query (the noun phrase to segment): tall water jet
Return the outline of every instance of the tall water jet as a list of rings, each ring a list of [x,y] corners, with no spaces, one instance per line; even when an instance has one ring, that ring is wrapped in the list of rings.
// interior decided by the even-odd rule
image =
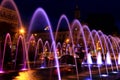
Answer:
[[[83,40],[82,38],[83,42],[83,46],[85,50],[85,53],[87,56],[88,52],[88,47],[85,36],[82,25],[80,23],[78,20],[74,20],[72,25],[72,29],[76,26],[80,27],[79,28],[79,33],[78,33],[80,37],[82,35]],[[90,77],[91,80],[92,78],[92,76],[90,64],[88,64],[89,71]]]
[[[35,54],[36,44],[35,38],[32,34],[30,38],[31,39],[29,39],[27,48],[28,52],[28,59],[30,66],[30,68],[33,67],[33,64],[32,64],[34,62],[34,58]],[[32,62],[32,63],[31,63],[31,62]]]
[[[96,50],[99,51],[100,49],[101,53],[102,56],[104,62],[105,60],[104,64],[105,64],[106,73],[108,76],[108,69],[105,59],[106,58],[105,55],[102,43],[100,36],[96,30],[92,30],[92,34],[95,42],[96,44]],[[100,69],[99,68],[99,70],[100,70]]]
[[[59,66],[58,57],[56,51],[56,46],[54,37],[52,31],[51,25],[48,17],[46,13],[42,8],[38,8],[33,15],[33,16],[30,23],[28,34],[28,38],[26,39],[29,39],[31,32],[32,29],[34,29],[33,26],[35,25],[34,22],[35,21],[38,19],[39,21],[39,18],[42,18],[42,21],[45,21],[45,24],[41,24],[44,26],[42,27],[38,27],[41,28],[43,28],[44,31],[45,28],[44,27],[46,27],[47,26],[49,30],[49,35],[50,33],[51,40],[53,44],[53,48],[55,59],[57,69],[58,75],[58,80],[61,80],[60,71]],[[40,24],[40,23],[39,22],[39,24]]]
[[[116,67],[116,68],[118,72],[118,67],[116,59],[115,53],[114,49],[115,51],[114,46],[116,44],[112,44],[112,40],[110,40],[110,37],[112,39],[112,37],[110,36],[106,36],[107,39],[110,45],[111,50],[110,48],[112,54],[111,54],[113,57]],[[113,40],[113,42],[114,42],[114,41]]]
[[[103,66],[102,56],[100,50],[97,55],[97,64],[99,72],[99,75],[101,75],[101,71],[100,68],[102,64]]]
[[[58,24],[57,24],[56,33],[55,33],[55,41],[57,38],[58,37],[58,33],[60,28],[63,27],[63,26],[61,26],[62,22],[64,22],[64,24],[66,24],[66,26],[64,25],[64,27],[68,28],[68,31],[69,31],[69,37],[71,41],[73,43],[72,41],[73,39],[72,39],[72,33],[71,32],[70,24],[69,21],[66,15],[63,14],[63,15],[61,15],[60,19],[59,19]],[[61,27],[60,26],[61,26]],[[66,26],[67,26],[67,27]]]
[[[6,27],[8,28],[5,31],[7,31],[7,32],[3,33],[3,35],[1,36],[6,35],[7,33],[11,33],[12,36],[11,37],[13,37],[13,32],[17,33],[16,32],[18,33],[17,31],[18,31],[18,28],[20,28],[23,27],[23,25],[21,20],[21,17],[18,9],[15,3],[14,0],[2,0],[1,4],[0,4],[0,12],[4,11],[4,8],[6,10],[7,9],[9,11],[10,10],[11,11],[12,10],[12,12],[10,12],[7,15],[5,14],[5,11],[2,17],[5,19],[6,18],[6,15],[8,18],[6,19],[6,22],[8,20],[9,22],[8,22]],[[15,24],[17,26],[13,27],[13,24]],[[12,49],[13,45],[11,44],[11,49]],[[11,23],[14,20],[14,22],[13,23]],[[13,18],[12,16],[14,16]],[[5,51],[3,53],[5,53]],[[11,15],[11,14],[13,14]],[[17,37],[18,38],[18,36]],[[12,54],[13,55],[13,53]],[[4,17],[5,17],[5,18]],[[17,25],[16,24],[17,24]],[[4,26],[5,27],[5,26]],[[12,27],[12,28],[11,27]],[[16,29],[17,29],[17,30]],[[5,47],[5,46],[4,46]],[[7,51],[7,50],[6,50]],[[4,60],[4,59],[3,60]],[[13,65],[14,65],[14,64]]]
[[[9,33],[7,33],[6,36],[4,46],[3,55],[2,59],[2,63],[1,72],[3,70],[4,66],[4,64],[5,66],[6,64],[5,69],[8,64],[8,62],[11,62],[11,58],[10,60],[11,56],[11,50],[12,52],[11,48],[12,44],[11,37]],[[8,57],[7,59],[5,58]]]
[[[25,45],[25,41],[23,37],[21,36],[19,36],[17,43],[16,49],[15,60],[15,64],[14,69],[17,70],[27,70],[25,69],[29,68],[27,56],[27,53]],[[20,64],[21,64],[21,65],[20,66]]]
[[[35,51],[34,61],[34,65],[35,69],[37,66],[38,68],[40,64],[36,65],[36,62],[39,62],[39,57],[41,60],[43,53],[43,42],[41,38],[39,38],[37,42],[36,48]],[[38,54],[39,52],[40,54],[41,55]]]
[[[67,44],[70,44],[70,48],[71,48],[71,50],[70,53],[74,56],[75,55],[74,48],[75,46],[71,46],[71,45],[74,45],[74,42],[73,41],[72,29],[70,25],[68,18],[66,17],[66,15],[63,14],[63,15],[62,14],[58,22],[58,24],[57,24],[57,29],[56,28],[55,39],[57,42],[58,32],[60,30],[60,28],[62,28],[63,26],[62,27],[60,27],[62,23],[67,25],[63,27],[66,27],[65,29],[67,28],[68,29],[68,37],[66,38],[65,44],[66,44],[67,47]],[[79,77],[78,77],[78,70],[77,70],[77,66],[76,66],[76,74],[77,74],[77,79],[79,79]],[[77,64],[76,59],[74,58],[75,61],[75,64]],[[65,54],[66,54],[66,51]],[[66,26],[67,26],[67,27]],[[73,27],[73,26],[72,26]],[[64,44],[64,43],[63,43]],[[66,48],[65,48],[66,49]],[[72,53],[73,52],[73,53]]]

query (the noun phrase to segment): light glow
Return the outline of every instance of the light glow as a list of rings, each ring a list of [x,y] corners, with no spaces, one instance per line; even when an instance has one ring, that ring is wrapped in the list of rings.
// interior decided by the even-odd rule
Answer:
[[[103,77],[107,77],[109,75],[105,74],[100,75]]]
[[[21,28],[19,31],[20,34],[24,34],[25,32],[24,28]]]

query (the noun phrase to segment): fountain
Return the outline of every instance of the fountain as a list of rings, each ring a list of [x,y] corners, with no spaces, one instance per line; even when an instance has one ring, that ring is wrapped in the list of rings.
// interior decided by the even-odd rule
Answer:
[[[109,77],[110,73],[113,72],[119,72],[120,58],[120,54],[119,49],[120,39],[117,37],[110,36],[105,35],[102,31],[98,31],[94,30],[90,31],[89,27],[86,25],[81,25],[80,21],[76,19],[74,20],[73,21],[71,25],[70,24],[69,20],[66,15],[62,14],[60,18],[55,32],[52,31],[52,26],[48,17],[47,14],[43,8],[37,8],[34,13],[31,19],[28,31],[29,32],[25,35],[19,34],[18,36],[15,44],[13,44],[14,42],[10,32],[7,32],[5,38],[1,44],[0,42],[0,75],[3,74],[7,74],[5,73],[11,74],[14,72],[21,72],[18,74],[22,75],[22,72],[24,75],[24,72],[28,71],[27,77],[32,74],[30,72],[39,71],[40,69],[39,76],[47,77],[45,75],[49,76],[50,80],[54,79],[61,80],[65,78],[69,79],[68,78],[70,74],[75,74],[75,79],[80,80],[89,76],[89,79],[92,80],[96,75],[100,78],[95,78],[97,79],[105,77]],[[0,11],[1,11],[3,6],[7,8],[7,4],[10,4],[16,12],[19,23],[18,26],[19,28],[23,28],[21,18],[18,10],[13,0],[3,0],[1,4]],[[62,27],[67,27],[66,31],[60,32],[61,25]],[[82,55],[82,51],[84,54],[83,60],[80,59],[80,55]],[[36,33],[35,34],[36,28],[35,30],[36,26],[40,31]],[[83,72],[79,72],[81,68],[82,67],[83,68]],[[85,76],[81,76],[81,73],[85,74],[83,75]],[[63,37],[61,41],[61,36]],[[68,25],[63,25],[63,24],[67,24]],[[63,36],[63,34],[65,35],[67,36]],[[62,75],[65,74],[65,76]]]

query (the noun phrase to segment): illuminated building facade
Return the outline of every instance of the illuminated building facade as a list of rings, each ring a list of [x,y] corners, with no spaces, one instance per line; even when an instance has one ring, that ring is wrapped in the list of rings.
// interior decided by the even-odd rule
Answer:
[[[0,6],[0,36],[2,36],[7,35],[5,34],[9,32],[12,36],[13,35],[18,31],[18,26],[19,26],[17,14],[15,10],[4,7]]]

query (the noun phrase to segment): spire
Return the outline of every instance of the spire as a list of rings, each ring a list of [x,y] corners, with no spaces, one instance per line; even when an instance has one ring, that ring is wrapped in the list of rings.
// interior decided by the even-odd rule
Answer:
[[[80,10],[78,4],[78,0],[76,0],[75,3],[75,7],[74,18],[76,19],[80,19]]]

